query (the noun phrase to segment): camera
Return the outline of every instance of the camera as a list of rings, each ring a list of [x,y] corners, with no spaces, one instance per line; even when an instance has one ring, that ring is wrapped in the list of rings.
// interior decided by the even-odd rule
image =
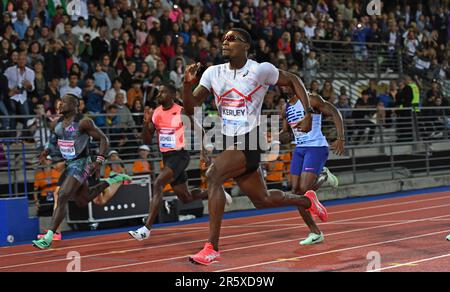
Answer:
[[[18,84],[17,89],[20,95],[21,94],[25,91],[25,88],[23,88],[22,84]]]

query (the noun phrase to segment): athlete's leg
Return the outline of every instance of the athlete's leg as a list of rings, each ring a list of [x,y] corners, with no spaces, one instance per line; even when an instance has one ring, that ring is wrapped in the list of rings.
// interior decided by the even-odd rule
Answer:
[[[94,198],[93,202],[98,205],[104,205],[116,194],[118,190],[122,185],[122,183],[114,183],[107,188],[95,198]]]
[[[312,174],[310,173],[302,173],[301,176],[295,175],[291,175],[292,187],[292,192],[295,194],[299,195],[303,195],[309,190],[313,188],[305,188],[302,186],[308,186],[310,182],[308,181],[311,179],[309,174]],[[319,229],[310,213],[303,207],[298,207],[298,210],[302,218],[312,233],[320,234],[320,230]]]
[[[56,232],[61,223],[64,219],[66,215],[66,207],[69,199],[75,195],[83,185],[83,184],[78,181],[75,177],[71,176],[67,176],[61,186],[58,193],[58,199],[57,206],[52,218],[52,224],[50,229],[52,232]]]
[[[152,190],[152,198],[150,202],[150,207],[148,217],[145,226],[148,230],[150,230],[155,220],[158,213],[158,209],[162,201],[163,195],[162,191],[165,185],[173,180],[173,170],[168,167],[164,167],[154,182]]]
[[[310,199],[304,196],[300,196],[293,194],[289,194],[277,189],[267,190],[262,171],[260,169],[242,177],[237,178],[236,181],[241,191],[245,193],[250,199],[252,201],[256,208],[262,208],[286,206],[292,205],[297,206],[303,207],[307,209],[311,208],[311,203]]]
[[[54,194],[54,204],[53,213],[55,213],[55,211],[58,205],[59,193],[60,187],[58,186],[55,191]],[[56,233],[61,233],[61,226],[59,226],[56,231]]]
[[[193,189],[189,191],[187,182],[186,182],[174,185],[172,184],[171,186],[177,196],[184,204],[188,203],[201,199],[201,200],[208,199],[208,192],[205,190],[197,189]]]
[[[244,153],[242,151],[234,150],[226,150],[219,155],[210,166],[207,171],[206,174],[208,186],[208,200],[209,222],[209,241],[213,246],[216,251],[218,251],[218,244],[223,213],[225,205],[225,196],[223,188],[223,183],[227,180],[242,175],[246,170],[246,161]]]

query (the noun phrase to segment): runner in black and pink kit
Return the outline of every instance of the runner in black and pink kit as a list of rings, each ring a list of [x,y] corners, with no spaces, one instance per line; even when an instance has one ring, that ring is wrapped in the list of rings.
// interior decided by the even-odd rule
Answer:
[[[200,64],[189,65],[186,71],[183,97],[184,107],[188,114],[192,114],[195,107],[201,106],[204,101],[210,94],[214,95],[216,104],[221,118],[223,139],[226,146],[220,150],[226,149],[218,155],[207,171],[208,188],[209,198],[208,204],[209,212],[209,240],[201,251],[189,259],[193,262],[208,265],[220,259],[219,244],[220,231],[225,202],[222,184],[227,180],[233,177],[242,192],[246,194],[257,208],[274,207],[292,205],[299,206],[309,210],[323,221],[327,221],[327,213],[325,208],[318,200],[314,192],[308,192],[303,196],[288,194],[280,190],[268,190],[259,166],[262,149],[258,142],[259,129],[261,109],[266,93],[270,85],[290,86],[300,99],[306,111],[305,116],[296,126],[303,132],[310,132],[312,124],[311,108],[307,93],[301,80],[293,74],[278,69],[269,63],[258,63],[247,58],[247,53],[251,45],[251,36],[246,30],[236,28],[229,31],[224,35],[222,48],[224,57],[230,59],[229,63],[209,67],[202,75],[199,86],[192,92],[194,80]]]

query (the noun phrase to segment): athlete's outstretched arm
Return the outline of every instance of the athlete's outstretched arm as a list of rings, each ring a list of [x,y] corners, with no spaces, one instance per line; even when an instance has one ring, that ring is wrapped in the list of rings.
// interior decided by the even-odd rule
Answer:
[[[155,127],[152,121],[153,111],[153,109],[147,108],[145,108],[144,111],[143,131],[143,132],[142,136],[144,144],[149,145],[150,145],[155,131]]]
[[[345,137],[344,134],[344,126],[343,119],[341,114],[334,105],[325,100],[320,96],[316,94],[311,94],[310,97],[311,102],[311,106],[319,111],[326,116],[332,116],[335,126],[337,130],[337,140],[333,143],[331,147],[337,155],[342,155],[344,152]]]
[[[309,111],[310,107],[311,107],[309,97],[305,87],[301,79],[294,74],[283,70],[279,70],[279,77],[278,81],[276,85],[281,86],[287,86],[291,87],[297,97],[299,97],[305,110],[305,115],[303,119],[299,122],[298,127],[302,132],[309,132],[312,127],[312,117]]]
[[[195,64],[188,65],[185,71],[185,78],[183,86],[183,106],[185,110],[187,115],[192,116],[194,113],[194,108],[202,105],[203,103],[210,94],[209,90],[201,85],[197,86],[193,92],[192,88],[196,80],[196,76],[197,72],[200,67],[200,62]]]

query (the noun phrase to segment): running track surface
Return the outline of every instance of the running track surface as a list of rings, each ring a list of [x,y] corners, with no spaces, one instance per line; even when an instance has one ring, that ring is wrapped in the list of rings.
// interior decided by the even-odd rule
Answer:
[[[70,261],[66,258],[69,252],[75,251],[80,254],[81,270],[86,272],[103,271],[119,272],[124,271],[217,272],[222,271],[238,272],[347,271],[367,271],[368,267],[372,270],[379,254],[380,264],[378,271],[450,271],[450,242],[444,239],[450,232],[450,191],[440,191],[430,193],[334,206],[328,207],[330,222],[318,224],[326,236],[323,243],[306,247],[298,245],[299,240],[307,236],[308,231],[296,211],[290,211],[229,219],[224,220],[221,235],[221,246],[222,260],[206,267],[192,264],[188,260],[188,256],[197,252],[201,249],[208,236],[208,223],[204,222],[154,229],[150,239],[140,242],[134,240],[126,233],[121,233],[65,240],[54,244],[51,250],[41,251],[27,245],[0,248],[0,272],[9,271],[65,271]]]

